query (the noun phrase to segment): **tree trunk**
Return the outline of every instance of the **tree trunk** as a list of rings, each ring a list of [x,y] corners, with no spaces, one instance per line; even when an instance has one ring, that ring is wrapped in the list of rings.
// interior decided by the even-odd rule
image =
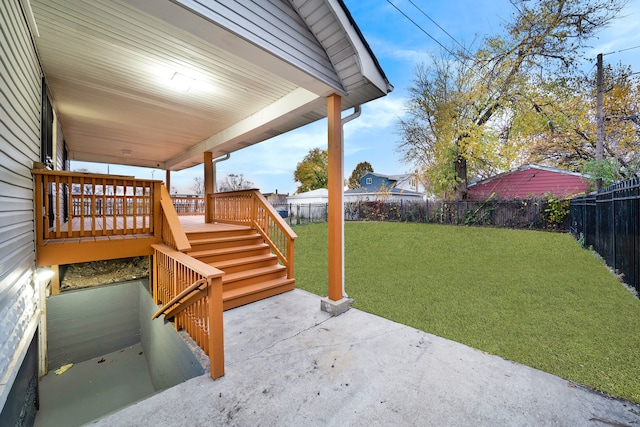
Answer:
[[[455,162],[455,170],[458,183],[455,190],[455,200],[463,200],[467,199],[468,195],[467,188],[467,163],[466,159],[462,156],[457,155]]]

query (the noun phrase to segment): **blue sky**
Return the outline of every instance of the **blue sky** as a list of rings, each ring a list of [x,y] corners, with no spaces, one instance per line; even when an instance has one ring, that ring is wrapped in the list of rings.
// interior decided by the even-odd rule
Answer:
[[[396,133],[397,119],[403,114],[407,89],[411,85],[416,65],[428,61],[429,54],[438,51],[439,45],[385,0],[344,0],[360,29],[395,89],[390,95],[364,105],[359,118],[345,125],[344,131],[345,149],[344,173],[347,178],[358,162],[369,161],[377,173],[394,174],[409,172],[412,166],[403,163],[395,147],[399,137]],[[286,134],[231,154],[231,159],[217,164],[217,175],[219,183],[227,174],[241,174],[263,192],[293,193],[298,185],[293,180],[293,171],[309,150],[317,147],[326,148],[326,121],[322,120]],[[415,4],[459,42],[465,45],[478,44],[484,35],[502,32],[501,24],[510,18],[512,7],[508,0],[469,0],[443,1],[412,0]],[[598,53],[616,52],[604,57],[605,63],[622,63],[631,66],[634,72],[640,71],[640,48],[617,52],[621,50],[640,46],[640,0],[630,0],[621,18],[610,27],[600,32],[598,39],[593,40],[587,54],[593,60],[584,64],[585,70],[591,68]],[[456,43],[407,0],[392,0],[394,4],[434,38],[448,47]],[[89,163],[73,162],[72,169],[86,168],[93,172],[132,175],[142,178],[164,179],[164,171]],[[202,176],[202,165],[179,172],[172,172],[171,183],[180,193],[192,193],[189,189],[195,176]]]

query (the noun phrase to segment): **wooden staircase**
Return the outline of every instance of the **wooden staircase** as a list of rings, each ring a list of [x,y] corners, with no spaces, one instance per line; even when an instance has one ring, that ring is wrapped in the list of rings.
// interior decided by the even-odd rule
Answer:
[[[192,249],[186,254],[225,272],[222,278],[223,288],[223,309],[227,310],[295,289],[295,279],[288,279],[285,266],[279,264],[277,256],[271,253],[269,246],[264,242],[260,234],[250,226],[232,226],[219,231],[195,231],[186,233]]]

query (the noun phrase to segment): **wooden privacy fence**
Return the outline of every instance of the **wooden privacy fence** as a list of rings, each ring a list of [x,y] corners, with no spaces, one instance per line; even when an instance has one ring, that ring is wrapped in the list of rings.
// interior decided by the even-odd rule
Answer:
[[[258,190],[242,190],[233,192],[215,193],[207,195],[207,223],[220,222],[252,226],[259,232],[264,240],[270,247],[273,253],[277,255],[279,260],[287,269],[287,277],[291,279],[294,275],[294,243],[297,236],[275,209]]]
[[[572,199],[570,204],[571,218],[571,233],[587,247],[591,246],[594,250],[600,254],[608,265],[624,275],[623,281],[640,292],[640,179],[636,178],[609,187],[596,193]]]
[[[153,297],[155,303],[163,305],[153,317],[154,319],[163,314],[166,319],[173,318],[176,330],[184,329],[195,342],[208,356],[210,360],[210,374],[212,378],[216,379],[224,375],[224,349],[222,280],[223,272],[213,267],[165,245],[152,245],[153,251]]]
[[[32,170],[35,180],[35,195],[34,199],[37,239],[40,243],[44,240],[138,234],[152,234],[159,232],[160,224],[156,222],[160,220],[159,211],[160,207],[158,195],[162,183],[158,181],[136,179],[132,177],[92,174],[84,174],[72,172],[41,170]]]

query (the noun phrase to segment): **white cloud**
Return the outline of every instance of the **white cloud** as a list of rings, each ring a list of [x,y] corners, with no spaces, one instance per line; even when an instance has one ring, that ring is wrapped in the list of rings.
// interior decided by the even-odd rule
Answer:
[[[393,94],[376,100],[362,106],[362,113],[360,117],[346,124],[344,130],[346,139],[354,133],[360,132],[364,129],[376,130],[395,126],[395,122],[405,113],[405,100]]]

